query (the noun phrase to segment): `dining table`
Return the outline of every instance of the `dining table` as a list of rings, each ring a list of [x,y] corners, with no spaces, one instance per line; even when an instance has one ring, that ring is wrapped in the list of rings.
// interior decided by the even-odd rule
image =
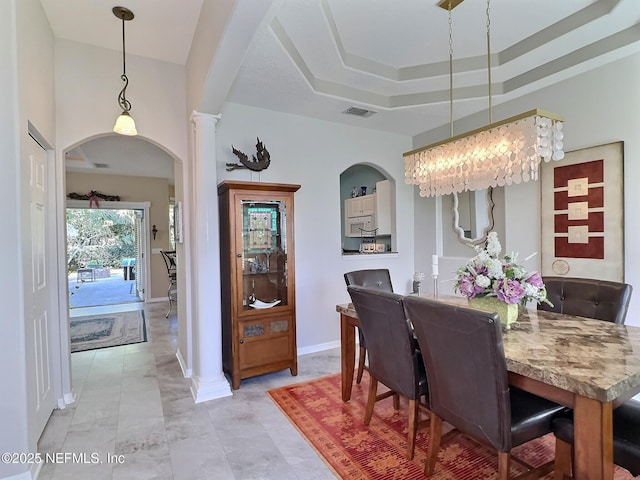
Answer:
[[[503,343],[510,384],[573,409],[574,419],[574,480],[613,480],[613,452],[612,412],[614,408],[640,392],[640,327],[616,324],[600,320],[527,308],[520,308],[517,321],[507,328],[503,326]],[[341,332],[341,365],[342,401],[350,401],[354,373],[356,342],[356,329],[360,324],[353,304],[336,304],[336,311],[340,314]],[[421,296],[456,305],[468,306],[466,298],[446,295],[421,294]]]

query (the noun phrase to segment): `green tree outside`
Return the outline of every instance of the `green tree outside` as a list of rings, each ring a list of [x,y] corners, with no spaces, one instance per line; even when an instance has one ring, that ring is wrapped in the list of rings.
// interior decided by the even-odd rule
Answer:
[[[120,268],[122,259],[135,257],[134,211],[130,210],[90,209],[81,209],[67,208],[66,212],[67,230],[67,267],[69,272],[91,265],[113,268]]]

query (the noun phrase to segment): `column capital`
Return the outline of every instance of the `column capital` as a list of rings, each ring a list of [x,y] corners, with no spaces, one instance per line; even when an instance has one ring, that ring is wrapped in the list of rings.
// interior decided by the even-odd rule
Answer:
[[[200,125],[211,122],[214,126],[217,122],[221,118],[221,114],[215,115],[198,112],[194,110],[191,115],[190,119],[192,123],[196,125]]]

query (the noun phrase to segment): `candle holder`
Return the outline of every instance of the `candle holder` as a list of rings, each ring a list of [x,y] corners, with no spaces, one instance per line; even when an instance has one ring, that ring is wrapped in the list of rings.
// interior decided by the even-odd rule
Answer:
[[[433,284],[434,298],[437,299],[439,295],[438,290],[438,275],[432,275],[433,280]]]
[[[425,278],[425,274],[422,272],[416,272],[414,273],[412,289],[414,294],[420,294],[420,289],[422,282]]]

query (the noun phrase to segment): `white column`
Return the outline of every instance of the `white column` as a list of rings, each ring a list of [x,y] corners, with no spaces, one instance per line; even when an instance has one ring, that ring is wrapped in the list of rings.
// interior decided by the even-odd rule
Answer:
[[[215,136],[215,127],[220,116],[193,112],[191,119],[193,128],[192,135],[193,140],[191,178],[193,193],[193,222],[190,226],[193,250],[190,267],[195,270],[193,292],[194,297],[193,320],[193,353],[194,365],[191,390],[196,403],[231,395],[231,388],[222,371],[222,333],[221,322],[219,228]]]

